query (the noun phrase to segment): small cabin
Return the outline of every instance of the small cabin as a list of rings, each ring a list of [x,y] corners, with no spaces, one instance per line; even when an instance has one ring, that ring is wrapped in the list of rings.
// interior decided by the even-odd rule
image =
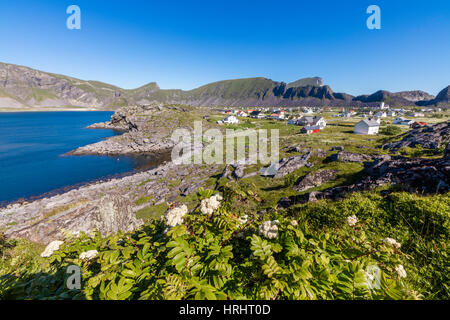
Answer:
[[[380,125],[381,124],[376,121],[371,119],[366,120],[366,119],[357,123],[354,128],[354,133],[357,134],[362,134],[367,135],[378,134]]]
[[[320,126],[304,126],[300,131],[300,133],[307,134],[317,133],[321,131],[321,130]]]

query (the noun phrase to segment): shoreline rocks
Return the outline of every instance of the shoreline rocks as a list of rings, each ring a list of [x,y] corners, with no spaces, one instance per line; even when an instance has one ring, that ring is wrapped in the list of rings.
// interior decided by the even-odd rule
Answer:
[[[63,239],[65,230],[76,234],[82,231],[88,233],[96,229],[103,235],[114,233],[119,230],[126,231],[131,231],[139,227],[143,223],[136,216],[137,212],[143,208],[160,204],[168,201],[173,202],[179,197],[182,189],[186,195],[197,191],[198,187],[202,186],[205,180],[217,172],[219,166],[177,165],[171,162],[167,162],[156,168],[120,178],[116,178],[80,187],[61,194],[28,202],[21,204],[15,203],[0,209],[0,230],[9,238],[23,238],[46,245],[50,241]],[[151,201],[141,204],[138,200],[146,197]]]

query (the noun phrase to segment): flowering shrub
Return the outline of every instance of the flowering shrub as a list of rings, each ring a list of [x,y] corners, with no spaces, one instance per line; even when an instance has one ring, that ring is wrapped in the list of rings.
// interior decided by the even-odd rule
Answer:
[[[277,225],[279,224],[279,221],[277,220],[273,221],[267,221],[263,222],[259,228],[259,231],[265,238],[270,239],[275,239],[278,235],[278,229]]]
[[[55,251],[59,250],[60,246],[65,242],[62,241],[57,240],[50,242],[46,247],[44,251],[41,253],[41,257],[50,257]]]
[[[347,217],[347,224],[352,227],[353,226],[355,226],[358,221],[357,217],[354,215]]]
[[[213,196],[208,199],[204,199],[201,201],[200,212],[206,215],[211,215],[214,211],[220,207],[220,201],[222,200],[222,196],[218,194]]]
[[[174,227],[183,223],[183,217],[188,213],[188,209],[186,205],[182,205],[182,206],[175,208],[172,209],[167,211],[164,216],[165,216],[166,222],[169,227]]]
[[[394,239],[388,237],[382,240],[382,241],[389,245],[395,247],[393,248],[399,249],[401,246],[401,244]]]
[[[92,260],[98,256],[98,251],[96,250],[88,250],[90,251],[83,252],[80,254],[79,259],[82,260]]]
[[[403,264],[407,262],[408,257],[399,250],[391,251],[377,237],[369,237],[368,226],[362,217],[357,229],[348,227],[345,220],[336,228],[321,232],[314,232],[303,218],[295,221],[276,212],[260,215],[248,212],[247,217],[240,217],[230,210],[230,194],[210,215],[203,214],[201,208],[187,214],[187,209],[175,211],[169,210],[164,217],[145,226],[133,233],[103,237],[97,232],[91,235],[69,236],[61,247],[47,258],[41,258],[32,266],[0,267],[0,298],[67,299],[404,299],[422,297],[412,289]],[[78,265],[82,271],[82,290],[69,290],[65,285],[67,267],[71,265]],[[369,273],[374,266],[381,271],[377,274]]]

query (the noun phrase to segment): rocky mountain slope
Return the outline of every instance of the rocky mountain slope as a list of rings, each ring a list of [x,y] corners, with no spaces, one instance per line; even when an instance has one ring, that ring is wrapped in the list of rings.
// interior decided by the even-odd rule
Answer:
[[[95,81],[85,81],[65,76],[48,73],[26,67],[9,64],[0,63],[0,107],[5,108],[46,107],[63,106],[96,107],[100,108],[119,105],[125,105],[129,103],[124,96],[124,90],[111,85]]]
[[[422,91],[407,91],[395,93],[380,90],[370,95],[364,95],[356,97],[345,93],[336,93],[318,77],[300,79],[290,83],[278,82],[263,77],[220,81],[208,84],[195,89],[186,91],[177,89],[163,90],[154,82],[132,90],[127,90],[108,84],[96,81],[86,81],[66,76],[49,73],[22,66],[0,63],[0,108],[61,107],[67,106],[84,107],[90,107],[100,109],[115,109],[119,107],[138,104],[145,104],[156,101],[165,103],[182,104],[197,106],[371,106],[383,101],[393,106],[428,105],[437,105],[450,106],[449,87],[440,92],[436,98]]]

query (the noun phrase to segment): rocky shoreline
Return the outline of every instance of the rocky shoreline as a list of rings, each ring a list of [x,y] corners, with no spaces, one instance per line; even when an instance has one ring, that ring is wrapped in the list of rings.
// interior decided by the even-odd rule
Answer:
[[[119,230],[128,231],[132,230],[144,222],[136,218],[136,212],[147,205],[136,205],[136,201],[143,197],[151,197],[153,206],[167,202],[175,202],[181,193],[187,195],[196,191],[210,175],[214,174],[218,168],[214,166],[206,167],[191,165],[178,166],[170,162],[166,162],[157,168],[120,178],[81,187],[62,194],[22,204],[16,203],[0,209],[0,229],[8,237],[20,237],[43,244],[63,237],[64,230],[75,233],[84,232],[90,232],[95,229],[99,230],[103,235],[111,234]],[[171,185],[167,182],[177,179],[178,183]]]
[[[113,233],[119,230],[130,231],[144,223],[135,216],[139,210],[152,205],[156,206],[168,202],[175,202],[180,194],[188,195],[202,186],[204,181],[218,170],[218,166],[176,165],[170,161],[166,161],[156,168],[104,181],[98,181],[77,187],[67,192],[20,203],[16,202],[0,209],[0,231],[9,237],[20,237],[43,244],[63,237],[64,229],[75,233],[88,232],[97,229],[104,235]],[[124,131],[122,135],[112,137],[102,141],[73,150],[67,155],[137,155],[141,153],[167,153],[173,146],[167,137],[173,131],[166,121],[148,121],[165,113],[166,119],[184,111],[177,107],[167,107],[160,104],[151,105],[130,107],[116,111],[110,121],[91,125],[87,128],[105,128]],[[141,203],[140,199],[148,199],[148,202]]]

